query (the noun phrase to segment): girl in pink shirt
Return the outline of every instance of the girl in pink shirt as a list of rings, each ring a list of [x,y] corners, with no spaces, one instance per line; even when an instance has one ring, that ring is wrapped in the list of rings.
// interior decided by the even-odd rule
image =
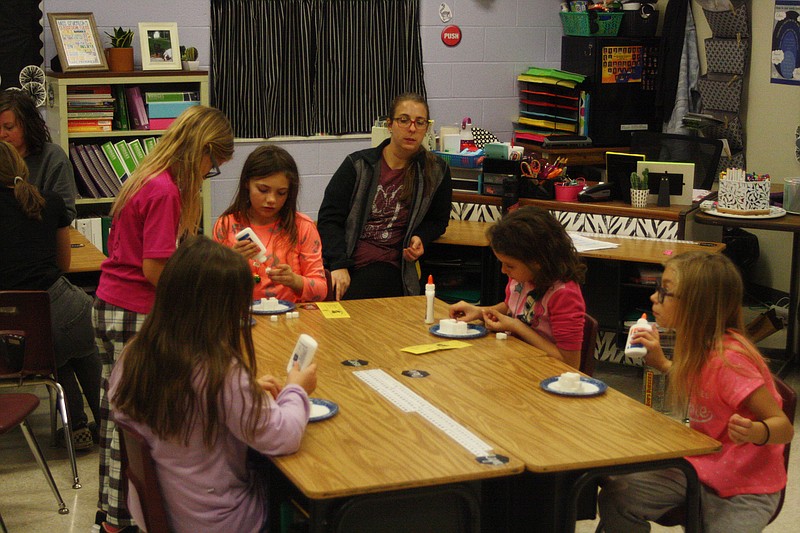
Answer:
[[[561,224],[546,210],[528,206],[509,213],[486,231],[494,254],[501,263],[503,273],[509,277],[504,301],[493,306],[479,307],[462,301],[450,306],[450,317],[465,321],[482,320],[491,331],[506,331],[543,350],[550,356],[559,359],[576,368],[580,368],[580,351],[583,339],[585,304],[579,285],[584,279],[585,267],[575,249],[571,239]]]
[[[295,161],[287,151],[273,144],[259,147],[249,155],[243,167],[237,192],[231,204],[214,225],[213,236],[216,241],[231,247],[247,259],[255,281],[253,300],[270,297],[293,302],[321,301],[325,299],[328,291],[322,260],[321,240],[315,224],[309,217],[297,211],[297,199],[299,191],[299,174]],[[234,236],[248,226],[254,231],[266,248],[266,261],[260,262],[257,258],[260,253],[259,247],[250,240],[240,241]]]
[[[224,114],[216,109],[205,106],[193,106],[181,114],[125,182],[111,209],[112,223],[108,239],[108,258],[103,262],[92,315],[96,341],[103,364],[103,385],[100,398],[101,421],[100,434],[100,512],[97,519],[104,531],[111,532],[134,526],[125,504],[125,486],[119,478],[119,452],[116,428],[109,416],[107,380],[126,342],[137,333],[153,304],[157,285],[166,261],[173,253],[179,240],[198,231],[202,206],[200,192],[204,179],[219,174],[219,166],[232,158],[234,146],[231,126]]]
[[[675,329],[676,338],[673,361],[667,360],[660,345],[658,330],[636,332],[633,339],[647,347],[646,363],[668,374],[670,396],[679,413],[687,404],[691,427],[722,442],[722,449],[719,453],[686,458],[697,472],[701,485],[701,511],[704,532],[761,532],[777,508],[780,492],[787,482],[782,448],[793,438],[793,427],[781,408],[782,403],[769,370],[757,349],[742,333],[744,328],[741,310],[743,286],[737,269],[725,255],[691,251],[672,258],[666,264],[661,283],[651,297],[655,318],[660,326]],[[685,501],[686,479],[679,469],[610,477],[601,490],[599,501],[601,517],[608,532],[629,532],[650,531],[648,520],[655,520]]]
[[[308,395],[316,387],[316,365],[312,364],[302,371],[296,363],[283,386],[272,376],[257,377],[255,354],[250,327],[241,326],[250,323],[252,276],[242,256],[204,237],[189,237],[168,260],[157,288],[155,303],[140,332],[126,347],[110,378],[110,396],[115,420],[139,432],[150,446],[171,530],[177,533],[204,531],[262,531],[266,523],[266,492],[255,472],[247,466],[248,447],[267,456],[294,453],[300,446],[309,415]],[[139,497],[131,485],[127,502],[137,524],[144,525]]]

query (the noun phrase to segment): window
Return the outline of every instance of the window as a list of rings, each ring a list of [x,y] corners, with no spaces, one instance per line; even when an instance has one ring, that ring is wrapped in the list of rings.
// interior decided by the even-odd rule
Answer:
[[[419,20],[419,0],[211,0],[211,25],[212,103],[228,114],[237,137],[257,138],[287,135],[298,136],[368,132],[376,118],[387,113],[391,99],[404,92],[425,93]]]

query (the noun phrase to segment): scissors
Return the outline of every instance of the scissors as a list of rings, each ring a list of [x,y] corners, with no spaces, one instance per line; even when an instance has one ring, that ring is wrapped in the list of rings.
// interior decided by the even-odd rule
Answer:
[[[522,176],[528,178],[537,178],[542,168],[540,163],[538,159],[532,159],[530,162],[524,161],[520,163],[521,168]]]

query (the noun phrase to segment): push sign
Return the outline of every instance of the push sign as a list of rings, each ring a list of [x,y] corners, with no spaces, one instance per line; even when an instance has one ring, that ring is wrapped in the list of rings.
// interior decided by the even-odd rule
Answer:
[[[447,46],[453,47],[459,44],[462,38],[461,29],[455,25],[451,25],[444,28],[441,35],[442,42]]]

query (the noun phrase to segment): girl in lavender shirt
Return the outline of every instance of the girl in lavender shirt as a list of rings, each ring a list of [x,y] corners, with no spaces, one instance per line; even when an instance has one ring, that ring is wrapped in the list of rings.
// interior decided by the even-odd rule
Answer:
[[[300,370],[296,363],[283,386],[273,376],[256,377],[256,361],[250,328],[241,326],[249,323],[253,279],[245,259],[231,249],[202,237],[190,237],[167,262],[157,286],[155,302],[138,335],[126,347],[111,375],[109,392],[114,419],[140,433],[151,447],[171,529],[177,533],[201,531],[266,531],[266,494],[245,461],[249,447],[265,455],[289,454],[298,450],[309,416],[308,395],[316,388],[316,364]],[[140,502],[133,486],[129,485],[128,508],[137,524],[144,525]]]

